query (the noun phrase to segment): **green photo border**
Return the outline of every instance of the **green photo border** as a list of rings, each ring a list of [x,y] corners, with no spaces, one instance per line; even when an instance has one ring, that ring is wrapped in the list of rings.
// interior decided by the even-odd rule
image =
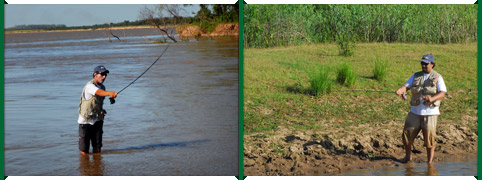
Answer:
[[[481,12],[482,11],[478,10],[478,21],[477,19],[478,25],[478,42],[477,60],[478,58],[477,65],[477,81],[478,96],[480,96],[481,95],[480,88],[479,88],[482,81],[479,77],[481,73],[480,72],[480,66],[481,58],[478,53],[481,49],[480,45],[480,40],[479,36],[481,32],[481,26],[480,22]],[[481,143],[479,139],[478,142],[478,147],[477,152],[478,150],[477,157],[477,168],[478,172],[481,172],[481,167],[479,163],[482,159],[480,155],[480,151]],[[481,130],[480,121],[478,121],[480,118],[480,113],[478,113],[478,111],[480,111],[481,108],[478,107],[479,104],[480,106],[480,98],[476,97],[478,98],[478,103],[477,108],[478,109],[477,114],[478,118],[477,120],[478,124],[478,137],[482,136],[481,135]],[[478,179],[478,174],[477,172],[477,176],[473,176],[477,179]],[[473,4],[477,4],[478,7],[478,0]]]
[[[246,178],[243,174],[243,154],[244,156],[243,149],[243,117],[244,113],[243,108],[243,5],[247,3],[243,1],[241,4],[239,0],[235,3],[240,7],[238,8],[239,12],[238,19],[239,17],[238,27],[239,33],[238,38],[239,42],[238,55],[239,60],[238,63],[239,68],[238,69],[238,74],[239,78],[238,83],[238,118],[238,136],[239,140],[237,141],[239,142],[238,149],[239,147],[238,154],[238,165],[239,171],[237,179],[240,180]]]
[[[0,105],[1,111],[1,121],[0,126],[1,132],[0,139],[1,151],[0,156],[2,165],[0,170],[5,180],[7,177],[4,173],[5,160],[4,153],[4,132],[5,134],[4,125],[5,121],[3,120],[5,119],[4,106],[5,89],[4,86],[4,10],[5,4],[9,4],[4,0],[4,6],[2,6],[1,11],[1,17],[2,15],[1,22],[1,29],[2,35],[0,38],[2,50],[1,53],[1,59],[0,63],[1,69],[0,67],[1,89],[2,95],[0,96],[1,106]]]

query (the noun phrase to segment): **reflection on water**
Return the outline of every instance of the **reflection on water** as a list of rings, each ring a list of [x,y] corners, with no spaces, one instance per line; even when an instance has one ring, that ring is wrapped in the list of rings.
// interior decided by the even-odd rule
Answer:
[[[421,173],[425,172],[425,174],[423,175],[430,176],[435,176],[439,175],[438,172],[437,168],[432,164],[426,165],[426,170],[424,171],[419,171],[424,169],[416,166],[415,166],[411,163],[410,163],[405,166],[405,176],[412,176],[421,175]]]
[[[104,174],[104,164],[102,160],[102,155],[100,154],[93,154],[89,155],[80,155],[80,161],[79,159],[80,164],[78,169],[80,174],[86,176],[103,176]]]
[[[214,39],[190,40],[170,44],[168,49],[159,61],[145,74],[116,98],[116,103],[112,105],[106,99],[104,106],[108,113],[104,120],[103,147],[104,153],[100,156],[91,156],[81,158],[78,149],[78,107],[82,88],[92,77],[93,67],[101,64],[111,71],[105,82],[107,90],[118,91],[134,80],[156,60],[167,45],[152,43],[152,39],[160,39],[158,29],[149,29],[119,30],[122,41],[109,41],[101,31],[25,33],[21,34],[5,34],[5,175],[119,175],[218,175],[235,176],[238,172],[238,37],[226,37]]]
[[[353,175],[357,176],[361,175],[365,176],[404,176],[402,175],[409,176],[477,176],[477,161],[463,161],[461,162],[435,162],[434,164],[428,165],[425,163],[417,163],[411,162],[404,164],[399,164],[394,167],[387,167],[376,169],[372,169],[358,170],[344,173],[341,175]]]

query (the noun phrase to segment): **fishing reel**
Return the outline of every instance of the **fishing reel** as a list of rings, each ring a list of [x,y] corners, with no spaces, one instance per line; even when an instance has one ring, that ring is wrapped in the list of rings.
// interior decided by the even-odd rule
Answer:
[[[115,103],[115,99],[113,98],[109,98],[110,102],[110,104],[114,104]]]

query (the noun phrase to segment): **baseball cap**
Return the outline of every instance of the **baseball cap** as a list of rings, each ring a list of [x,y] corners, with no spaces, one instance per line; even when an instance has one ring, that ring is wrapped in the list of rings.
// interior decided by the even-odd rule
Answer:
[[[434,63],[434,58],[431,54],[427,54],[422,57],[421,62],[427,63],[431,63],[434,64],[435,62]]]
[[[109,73],[109,71],[102,65],[100,65],[94,68],[94,72],[105,73],[103,72]]]

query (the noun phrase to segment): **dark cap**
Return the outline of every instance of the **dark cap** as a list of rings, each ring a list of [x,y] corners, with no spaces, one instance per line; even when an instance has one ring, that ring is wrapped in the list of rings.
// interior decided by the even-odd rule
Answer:
[[[102,65],[100,65],[94,68],[94,74],[96,72],[101,73],[105,73],[103,72],[109,73],[109,71]]]
[[[421,62],[428,63],[432,63],[432,64],[436,63],[434,61],[434,57],[432,55],[428,54],[427,54],[423,56],[421,60]]]

